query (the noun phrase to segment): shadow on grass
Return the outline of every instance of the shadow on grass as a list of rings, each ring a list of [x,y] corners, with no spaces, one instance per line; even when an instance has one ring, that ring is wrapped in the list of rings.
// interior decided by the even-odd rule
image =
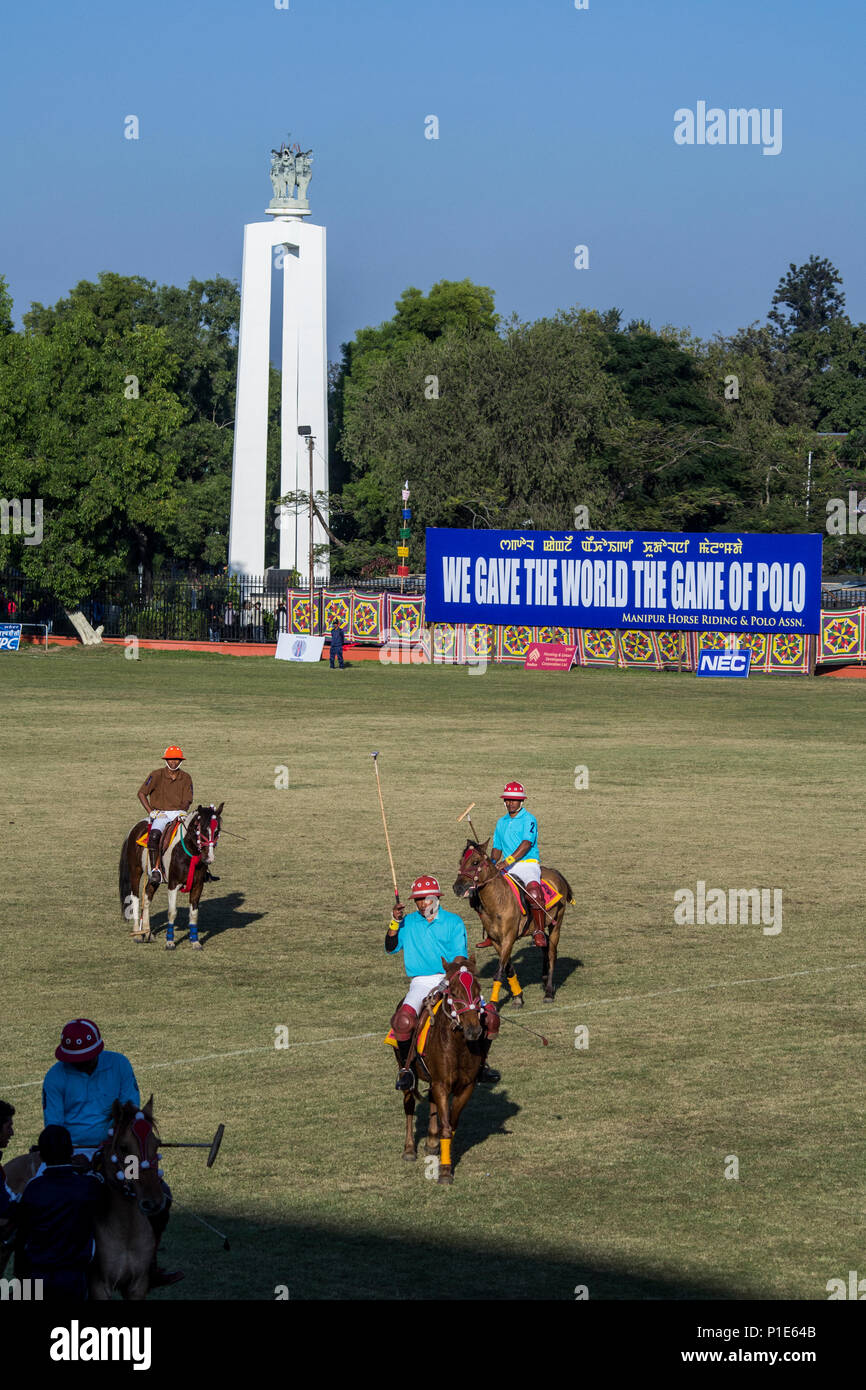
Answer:
[[[205,944],[224,932],[240,930],[263,917],[265,913],[240,910],[246,900],[243,893],[233,892],[219,898],[208,898],[203,895],[199,907],[199,938]],[[188,932],[188,905],[182,897],[179,901],[177,918],[175,923],[176,935],[183,936]],[[156,937],[164,936],[167,923],[167,910],[151,917],[151,929]]]
[[[547,1246],[542,1236],[529,1247],[509,1243],[506,1213],[492,1214],[489,1236],[458,1234],[470,1202],[475,1216],[482,1197],[476,1178],[469,1193],[457,1177],[451,1188],[424,1181],[419,1165],[402,1164],[397,1155],[394,1166],[394,1219],[390,1227],[341,1224],[330,1217],[320,1222],[310,1217],[284,1223],[248,1223],[209,1212],[216,1224],[230,1236],[231,1252],[225,1253],[201,1231],[188,1230],[181,1212],[173,1223],[172,1257],[188,1261],[188,1282],[157,1295],[173,1302],[190,1298],[271,1300],[288,1295],[291,1300],[420,1300],[464,1301],[498,1299],[575,1301],[579,1288],[591,1300],[726,1300],[765,1296],[758,1290],[660,1272],[639,1272],[576,1248],[569,1254]],[[416,1235],[401,1227],[399,1209],[407,1201],[407,1187],[419,1187],[418,1198],[440,1223],[434,1235]]]
[[[527,986],[541,986],[543,954],[541,950],[533,945],[530,938],[528,943],[520,942],[515,948],[512,958],[512,967],[516,972],[520,983],[524,990]],[[556,991],[560,990],[577,970],[583,967],[583,962],[579,958],[558,955],[555,966],[554,981]],[[479,966],[477,972],[480,979],[493,979],[499,961],[493,951],[484,966]]]
[[[460,1118],[453,1149],[455,1175],[459,1173],[460,1157],[477,1144],[482,1143],[493,1134],[509,1134],[505,1122],[518,1114],[521,1107],[508,1099],[506,1092],[496,1090],[486,1085],[477,1085]],[[423,1144],[427,1134],[429,1119],[429,1101],[423,1100],[416,1105],[415,1122],[416,1141],[419,1146],[419,1160],[425,1156]],[[395,1133],[398,1148],[402,1145],[404,1117],[401,1105],[399,1110],[398,1123]]]

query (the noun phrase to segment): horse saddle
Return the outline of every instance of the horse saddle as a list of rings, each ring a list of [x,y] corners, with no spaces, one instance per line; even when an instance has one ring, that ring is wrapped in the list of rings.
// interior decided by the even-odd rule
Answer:
[[[182,820],[178,817],[167,825],[162,832],[159,851],[160,859],[164,856],[171,847],[180,832],[182,825]],[[136,844],[141,847],[146,848],[148,844],[148,830],[145,830],[140,837],[136,840]]]
[[[506,873],[504,878],[518,902],[521,913],[527,918],[521,937],[527,933],[532,919],[532,903],[523,884]],[[544,905],[548,911],[562,899],[562,895],[549,880],[542,877],[541,882]]]

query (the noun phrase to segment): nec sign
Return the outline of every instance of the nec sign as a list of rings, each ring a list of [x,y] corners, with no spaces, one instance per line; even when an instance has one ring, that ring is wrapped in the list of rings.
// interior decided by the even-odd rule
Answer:
[[[739,651],[715,650],[705,650],[700,653],[697,676],[748,677],[750,668],[751,649]]]

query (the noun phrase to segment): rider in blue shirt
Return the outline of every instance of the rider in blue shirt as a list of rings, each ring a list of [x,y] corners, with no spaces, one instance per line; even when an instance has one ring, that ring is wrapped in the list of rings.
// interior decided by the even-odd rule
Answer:
[[[428,874],[415,879],[410,893],[418,909],[406,917],[405,908],[398,902],[386,935],[385,949],[390,955],[403,951],[405,969],[410,978],[409,990],[390,1022],[397,1042],[401,1065],[395,1086],[399,1090],[411,1090],[415,1084],[414,1074],[406,1063],[423,1001],[446,978],[442,966],[443,958],[448,964],[459,957],[469,958],[466,926],[459,916],[441,907],[441,891],[438,881]],[[498,1031],[499,1017],[494,1005],[486,1004],[484,1018],[488,1039]],[[500,1079],[497,1074],[486,1068],[480,1079],[491,1082]]]
[[[534,943],[542,949],[547,946],[546,925],[547,917],[541,883],[537,820],[525,809],[526,792],[520,782],[509,782],[501,795],[507,812],[496,823],[491,858],[525,887],[530,902],[534,926]]]

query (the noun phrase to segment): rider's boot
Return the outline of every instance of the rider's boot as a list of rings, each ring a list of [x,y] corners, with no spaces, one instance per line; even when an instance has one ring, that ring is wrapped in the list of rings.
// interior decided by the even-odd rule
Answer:
[[[545,929],[546,919],[546,911],[543,905],[531,895],[527,894],[531,906],[534,928],[533,941],[535,945],[542,949],[546,948],[549,943]]]
[[[398,1041],[398,1046],[400,1065],[395,1085],[395,1089],[408,1092],[414,1089],[416,1081],[413,1071],[406,1064],[412,1040],[411,1038],[404,1041]]]
[[[161,831],[151,829],[148,836],[148,855],[151,866],[149,877],[149,883],[158,886],[162,881],[162,875],[159,867],[160,859],[160,852]]]

